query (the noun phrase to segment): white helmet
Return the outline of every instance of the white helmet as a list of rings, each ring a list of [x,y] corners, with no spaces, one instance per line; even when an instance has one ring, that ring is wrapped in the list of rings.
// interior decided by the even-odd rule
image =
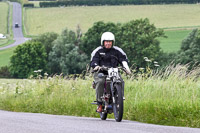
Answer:
[[[107,41],[105,40],[109,41],[113,41],[114,44],[115,40],[115,37],[113,33],[109,32],[104,32],[101,37],[101,44],[103,47],[103,44],[104,46],[103,41]]]

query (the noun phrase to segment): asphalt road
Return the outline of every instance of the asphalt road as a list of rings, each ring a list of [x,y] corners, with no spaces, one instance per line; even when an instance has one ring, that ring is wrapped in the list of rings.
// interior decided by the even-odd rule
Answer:
[[[4,47],[1,47],[0,50],[2,50],[16,46],[25,42],[28,40],[29,40],[29,38],[25,38],[23,35],[22,28],[22,9],[20,4],[15,2],[11,2],[11,3],[13,6],[13,20],[12,24],[13,26],[12,26],[14,37],[13,39],[16,41],[14,43]],[[19,28],[16,28],[14,27],[15,23],[18,23],[19,24]]]
[[[162,126],[150,124],[147,124],[136,122],[124,120],[121,122],[115,122],[115,120],[111,119],[109,119],[105,121],[100,120],[100,118],[93,118],[79,117],[67,116],[57,115],[53,115],[34,113],[26,113],[12,112],[4,111],[0,110],[0,133],[200,133],[200,129],[196,128],[177,127],[169,126]]]

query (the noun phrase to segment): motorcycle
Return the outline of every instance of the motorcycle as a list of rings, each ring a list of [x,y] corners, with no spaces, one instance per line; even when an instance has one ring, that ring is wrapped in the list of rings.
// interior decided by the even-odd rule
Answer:
[[[102,98],[102,102],[103,109],[102,107],[102,112],[100,112],[100,117],[102,120],[106,120],[107,116],[107,114],[111,114],[114,113],[115,120],[118,122],[122,121],[123,113],[124,104],[123,106],[123,100],[125,100],[124,95],[124,83],[121,79],[120,74],[119,76],[119,71],[120,69],[124,70],[124,68],[122,67],[113,68],[101,67],[101,70],[107,71],[108,73],[108,75],[106,75],[102,73],[98,73],[98,77],[101,78],[105,78],[104,91]],[[107,84],[109,83],[110,85],[110,89],[107,88]],[[97,106],[97,103],[93,103],[91,104],[96,104]]]

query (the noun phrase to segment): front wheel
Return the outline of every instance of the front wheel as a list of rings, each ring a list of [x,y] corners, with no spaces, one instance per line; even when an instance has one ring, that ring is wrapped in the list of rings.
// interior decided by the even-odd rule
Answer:
[[[114,100],[113,102],[115,101],[115,103],[113,103],[113,111],[114,113],[115,119],[118,123],[119,122],[122,120],[123,114],[123,101],[122,90],[122,86],[120,84],[116,84],[113,86],[115,91],[114,94],[113,98],[114,96]]]

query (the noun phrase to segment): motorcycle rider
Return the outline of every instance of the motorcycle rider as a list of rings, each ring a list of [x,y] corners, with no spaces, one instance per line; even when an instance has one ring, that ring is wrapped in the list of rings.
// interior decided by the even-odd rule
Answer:
[[[110,67],[118,67],[119,64],[123,66],[128,74],[132,73],[131,72],[128,66],[128,59],[125,52],[120,48],[116,46],[113,46],[115,42],[115,37],[113,33],[109,32],[104,32],[101,37],[101,46],[98,47],[92,52],[91,57],[91,66],[95,72],[94,75],[94,81],[96,92],[96,100],[98,105],[97,112],[102,112],[102,101],[101,97],[102,97],[104,92],[104,88],[105,78],[99,78],[98,76],[98,72],[100,72],[106,74],[107,74],[105,71],[101,70],[101,66]],[[122,82],[124,81],[121,78]],[[109,87],[109,85],[106,86]]]

